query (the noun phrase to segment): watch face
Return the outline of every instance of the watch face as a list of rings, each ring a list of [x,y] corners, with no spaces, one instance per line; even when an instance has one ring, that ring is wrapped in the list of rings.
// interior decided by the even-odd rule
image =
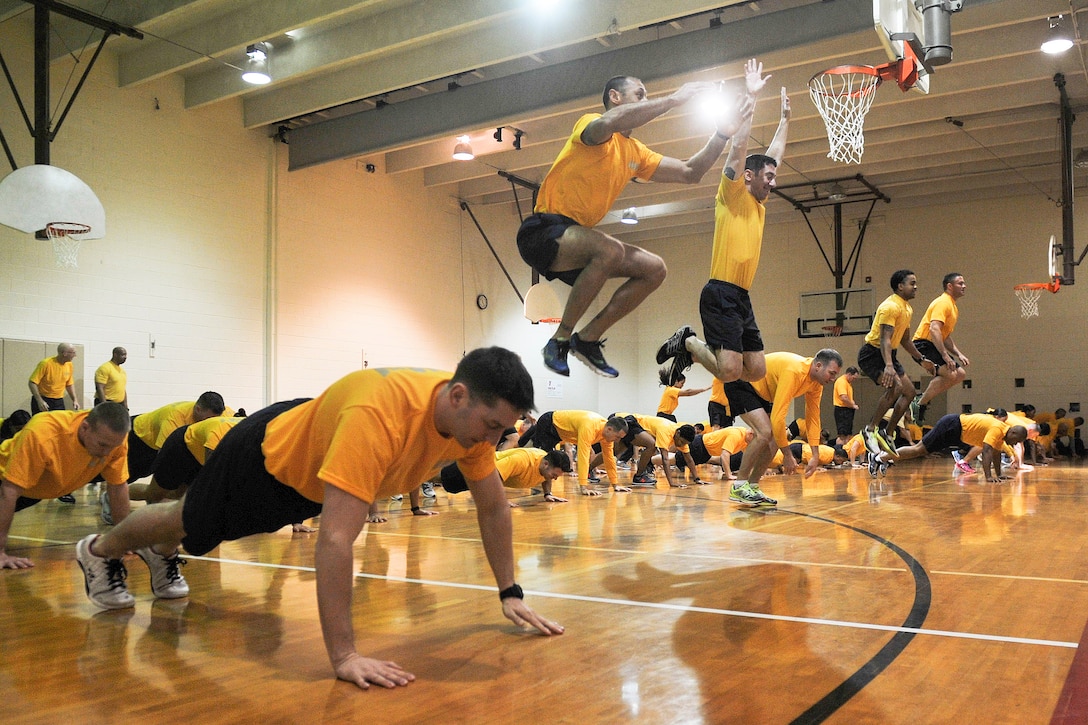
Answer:
[[[476,304],[479,309],[482,310],[486,309],[488,305],[488,301],[487,297],[483,294],[479,294],[476,299]]]

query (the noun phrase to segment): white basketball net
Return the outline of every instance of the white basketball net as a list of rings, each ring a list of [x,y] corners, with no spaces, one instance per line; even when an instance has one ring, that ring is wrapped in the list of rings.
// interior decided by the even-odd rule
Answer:
[[[1039,315],[1038,302],[1044,289],[1040,288],[1020,288],[1015,290],[1016,295],[1021,305],[1021,312],[1023,320]]]
[[[46,234],[53,246],[57,267],[72,269],[77,268],[78,252],[83,236],[90,231],[90,227],[84,224],[64,222],[55,222],[46,226]]]
[[[835,69],[814,75],[809,82],[810,96],[825,122],[830,148],[828,157],[835,161],[860,164],[864,148],[863,124],[881,81],[880,77],[871,72],[855,71],[840,72]]]

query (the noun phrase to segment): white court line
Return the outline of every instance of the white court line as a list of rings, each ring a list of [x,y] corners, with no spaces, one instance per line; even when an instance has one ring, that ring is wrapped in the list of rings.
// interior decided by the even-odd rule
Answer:
[[[540,597],[583,602],[684,612],[704,613],[807,624],[882,631],[1010,643],[1069,648],[1077,648],[1079,643],[1058,641],[917,628],[769,614],[674,604],[636,601],[579,595],[526,590],[526,594]],[[496,591],[494,586],[361,573],[354,577],[394,582],[407,583],[491,592]],[[223,563],[311,572],[317,571],[313,567],[274,564],[209,557],[187,557],[191,559]]]

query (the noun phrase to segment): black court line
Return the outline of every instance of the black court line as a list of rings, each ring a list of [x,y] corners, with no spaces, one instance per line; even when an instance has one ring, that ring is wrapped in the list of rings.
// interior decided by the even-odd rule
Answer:
[[[824,722],[887,668],[904,650],[918,633],[912,632],[897,632],[875,655],[848,678],[792,721],[790,725],[806,725]],[[774,507],[765,510],[808,518],[848,529],[878,542],[893,552],[902,559],[913,576],[915,584],[915,595],[912,607],[901,627],[920,630],[931,608],[932,592],[929,577],[919,562],[907,552],[892,542],[876,534],[854,526],[812,514]],[[690,486],[687,488],[698,490],[699,486]],[[728,500],[724,503],[736,503]]]
[[[898,632],[867,662],[848,678],[792,721],[793,725],[822,723],[844,705],[889,666],[915,637],[917,632]],[[917,560],[897,545],[878,535],[860,528],[811,514],[781,509],[776,509],[781,513],[802,516],[845,528],[877,541],[900,557],[914,577],[915,587],[914,603],[901,627],[920,630],[931,607],[932,593],[930,581],[924,569]]]

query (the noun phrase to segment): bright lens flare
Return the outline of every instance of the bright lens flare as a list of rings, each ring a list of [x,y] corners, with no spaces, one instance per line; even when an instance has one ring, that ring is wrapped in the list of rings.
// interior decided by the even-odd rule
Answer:
[[[714,129],[725,118],[736,111],[737,105],[737,99],[734,93],[727,91],[723,86],[717,91],[705,94],[697,99],[696,104],[698,118]]]

